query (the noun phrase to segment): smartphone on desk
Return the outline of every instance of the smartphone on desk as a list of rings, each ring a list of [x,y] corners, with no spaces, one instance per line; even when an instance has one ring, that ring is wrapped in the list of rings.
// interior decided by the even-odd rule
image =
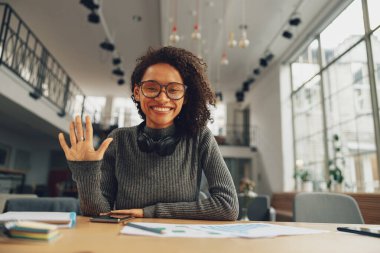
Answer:
[[[109,215],[102,215],[98,216],[92,217],[90,219],[91,222],[95,222],[112,223],[119,223],[128,220],[133,219],[134,217],[130,215],[119,215],[115,216]]]
[[[346,232],[353,233],[370,236],[375,237],[376,237],[380,238],[380,227],[373,228],[357,227],[338,227],[337,230],[340,231]]]

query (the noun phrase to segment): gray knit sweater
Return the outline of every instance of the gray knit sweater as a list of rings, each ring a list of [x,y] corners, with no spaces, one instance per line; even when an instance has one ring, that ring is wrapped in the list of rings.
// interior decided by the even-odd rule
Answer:
[[[147,153],[140,151],[137,142],[137,126],[133,127],[116,129],[110,135],[113,139],[104,156],[103,161],[67,161],[72,172],[74,180],[77,184],[82,214],[90,216],[97,215],[101,212],[107,212],[113,209],[123,209],[142,208],[145,217],[221,220],[236,220],[238,213],[238,201],[232,178],[224,161],[214,137],[209,129],[205,128],[197,136],[190,139],[182,138],[172,155],[162,157],[155,153]],[[143,131],[156,140],[175,133],[175,125],[164,129],[152,129],[145,127]],[[205,199],[199,199],[199,186],[203,169],[209,185],[210,198]]]

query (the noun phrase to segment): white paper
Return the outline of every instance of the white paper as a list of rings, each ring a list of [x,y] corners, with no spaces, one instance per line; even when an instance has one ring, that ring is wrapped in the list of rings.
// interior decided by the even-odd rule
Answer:
[[[278,225],[259,223],[247,223],[233,224],[219,225],[183,224],[148,223],[134,222],[134,223],[145,227],[162,229],[163,233],[161,234],[148,231],[128,226],[123,227],[120,233],[122,234],[148,236],[169,237],[207,238],[229,238],[233,237],[254,238],[271,237],[289,235],[301,235],[322,233],[329,231],[311,229],[296,227]]]
[[[132,222],[145,227],[154,228],[158,228],[163,229],[163,233],[161,234],[156,233],[128,226],[124,226],[120,232],[121,234],[136,235],[147,236],[170,237],[180,237],[203,238],[222,238],[231,237],[230,235],[223,233],[216,233],[212,231],[200,230],[192,229],[189,225],[175,224],[156,223],[152,223]]]

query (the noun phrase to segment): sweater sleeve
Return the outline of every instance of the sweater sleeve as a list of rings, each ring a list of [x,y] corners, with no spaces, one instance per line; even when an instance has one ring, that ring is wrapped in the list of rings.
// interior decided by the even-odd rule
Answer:
[[[144,208],[144,217],[174,218],[195,219],[220,220],[236,220],[238,216],[238,201],[236,192],[232,178],[220,152],[219,148],[214,137],[209,129],[205,128],[202,133],[198,149],[200,162],[199,164],[203,169],[209,185],[210,198],[199,200],[192,202],[166,203],[159,203],[155,205]]]
[[[73,175],[73,179],[77,185],[82,215],[89,216],[95,216],[102,212],[108,212],[113,209],[117,188],[117,181],[115,177],[115,143],[116,141],[114,136],[109,136],[114,138],[104,155],[103,160],[99,161],[68,161],[68,165]]]

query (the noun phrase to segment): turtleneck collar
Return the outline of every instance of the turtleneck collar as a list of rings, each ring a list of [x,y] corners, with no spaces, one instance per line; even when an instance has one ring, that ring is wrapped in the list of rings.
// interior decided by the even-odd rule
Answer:
[[[154,129],[156,128],[150,128],[145,125],[143,129],[143,132],[149,135],[152,139],[156,141],[156,140],[164,138],[168,136],[173,136],[175,133],[176,129],[175,124],[172,125],[166,128]]]

